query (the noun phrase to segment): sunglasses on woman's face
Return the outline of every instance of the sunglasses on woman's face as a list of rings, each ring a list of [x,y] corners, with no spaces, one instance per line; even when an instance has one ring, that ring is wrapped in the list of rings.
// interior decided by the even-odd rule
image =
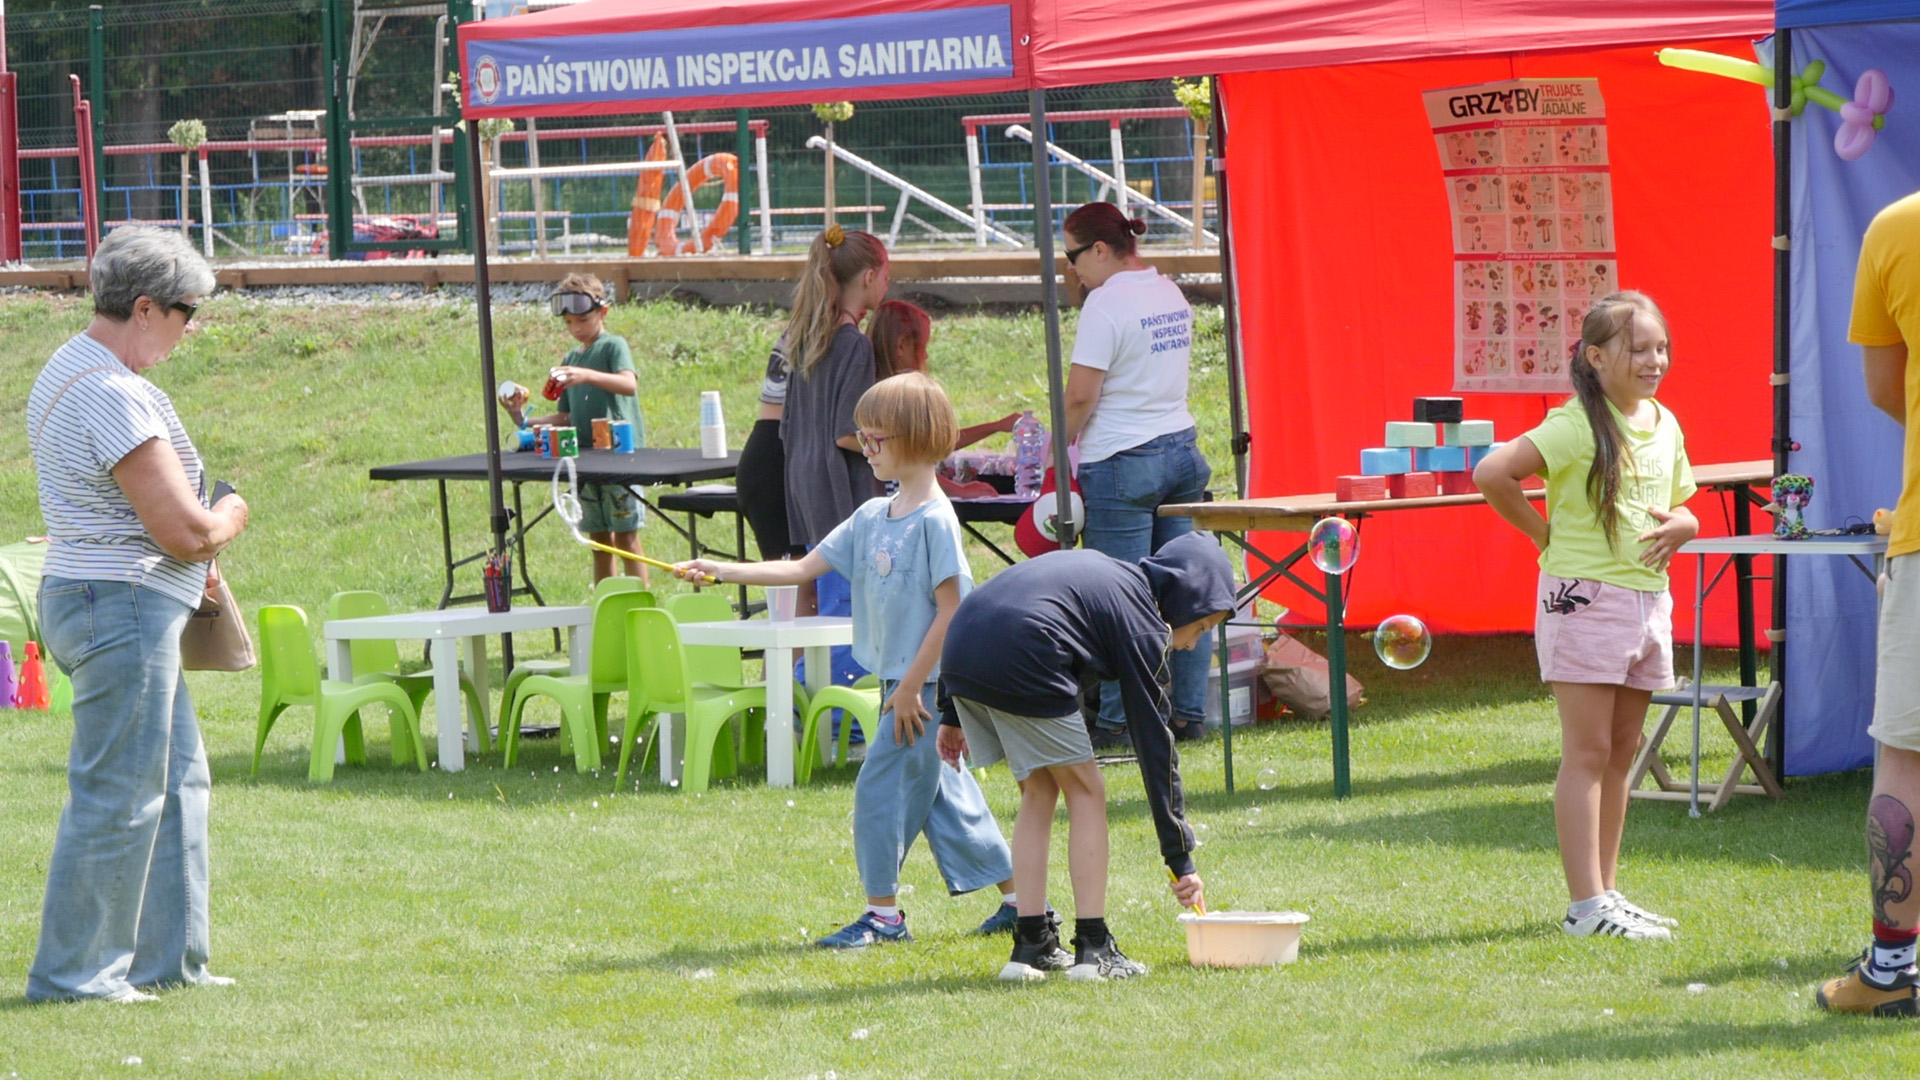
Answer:
[[[1096,245],[1100,241],[1095,241],[1076,248],[1067,249],[1064,253],[1065,258],[1069,262],[1070,266],[1075,265],[1078,257],[1086,252]]]
[[[194,304],[189,304],[179,301],[175,301],[168,306],[173,310],[182,313],[185,317],[185,321],[190,323],[196,314],[198,305]]]
[[[578,315],[585,315],[601,306],[600,300],[589,294],[577,292],[563,292],[552,295],[549,299],[550,310],[554,316]]]
[[[880,434],[874,434],[863,429],[856,432],[856,438],[864,453],[870,456],[879,454],[883,443],[895,436]]]

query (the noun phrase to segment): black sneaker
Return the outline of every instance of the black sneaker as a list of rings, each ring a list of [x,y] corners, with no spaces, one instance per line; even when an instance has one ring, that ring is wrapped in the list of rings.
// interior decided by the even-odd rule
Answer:
[[[1176,742],[1195,741],[1205,739],[1207,733],[1204,720],[1197,719],[1182,721],[1176,719],[1169,725]]]
[[[1109,728],[1100,724],[1094,724],[1089,731],[1092,746],[1096,753],[1107,752],[1127,753],[1132,751],[1130,733],[1124,728]]]
[[[1048,912],[1046,928],[1038,940],[1028,941],[1016,934],[1010,959],[1000,972],[999,978],[1008,981],[1035,981],[1045,979],[1047,972],[1067,970],[1072,964],[1074,958],[1061,947],[1058,935],[1059,918],[1056,914]]]
[[[1105,941],[1096,945],[1089,944],[1080,938],[1074,938],[1075,956],[1073,965],[1068,972],[1068,979],[1076,981],[1102,981],[1143,976],[1149,972],[1147,966],[1126,957],[1118,948],[1115,940],[1110,934]]]

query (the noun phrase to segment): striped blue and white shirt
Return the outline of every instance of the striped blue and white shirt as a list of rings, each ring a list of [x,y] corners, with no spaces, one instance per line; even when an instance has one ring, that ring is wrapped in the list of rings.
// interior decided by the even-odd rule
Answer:
[[[202,462],[165,392],[128,368],[105,347],[82,332],[57,349],[38,377],[28,399],[27,425],[38,473],[38,492],[50,542],[42,574],[69,579],[123,581],[149,588],[198,608],[206,586],[206,567],[169,557],[148,534],[110,470],[129,453],[154,437],[169,441],[185,467],[190,489],[202,490]]]

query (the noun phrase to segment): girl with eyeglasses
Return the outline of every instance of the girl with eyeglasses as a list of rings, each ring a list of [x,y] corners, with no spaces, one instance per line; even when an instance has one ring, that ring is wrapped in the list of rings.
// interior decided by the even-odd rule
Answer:
[[[855,861],[867,898],[867,908],[851,923],[816,943],[821,947],[846,949],[913,940],[898,904],[900,864],[922,832],[952,896],[997,884],[1004,900],[976,931],[982,933],[1012,932],[1015,922],[1011,853],[974,777],[969,771],[940,768],[935,732],[930,731],[946,627],[972,583],[959,520],[935,481],[934,466],[952,450],[957,427],[951,402],[937,383],[915,371],[877,382],[855,401],[853,437],[875,477],[897,482],[897,494],[867,499],[799,560],[736,564],[697,560],[676,565],[676,575],[694,580],[704,573],[729,584],[795,585],[835,572],[851,581],[855,660],[882,679],[883,712],[877,732],[872,733],[854,794]]]
[[[550,312],[564,320],[567,331],[578,344],[549,374],[548,387],[558,391],[555,412],[544,416],[527,417],[528,393],[524,390],[500,401],[516,425],[543,424],[575,426],[581,447],[593,447],[593,420],[601,418],[633,424],[635,446],[645,446],[643,421],[637,402],[637,380],[629,346],[622,336],[606,331],[604,324],[609,304],[607,287],[594,275],[571,274],[561,280],[549,298]],[[626,485],[587,483],[581,489],[582,528],[595,542],[644,555],[638,532],[643,519],[640,501]],[[645,582],[649,575],[644,564],[597,550],[592,552],[594,581],[621,574],[620,562]]]

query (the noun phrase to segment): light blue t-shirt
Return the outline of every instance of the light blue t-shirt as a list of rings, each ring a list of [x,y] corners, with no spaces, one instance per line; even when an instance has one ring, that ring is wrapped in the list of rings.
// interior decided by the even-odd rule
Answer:
[[[950,502],[940,494],[902,518],[889,519],[890,497],[875,498],[861,505],[814,549],[851,584],[854,628],[853,657],[863,667],[886,680],[899,680],[911,665],[937,613],[935,587],[956,576],[963,599],[973,586],[959,523]],[[937,663],[927,678],[938,677]]]

